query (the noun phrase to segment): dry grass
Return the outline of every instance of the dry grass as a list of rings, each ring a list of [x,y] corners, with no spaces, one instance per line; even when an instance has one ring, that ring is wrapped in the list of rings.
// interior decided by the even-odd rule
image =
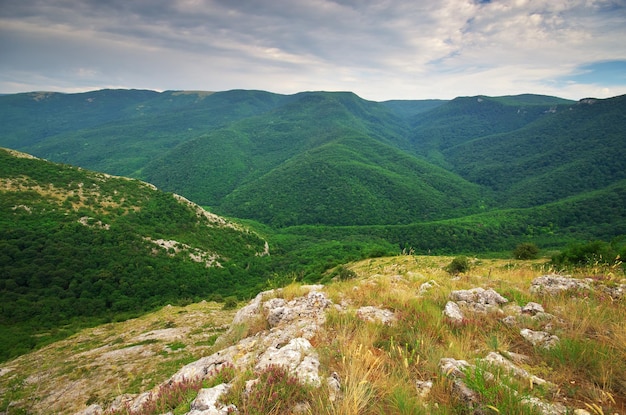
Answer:
[[[343,309],[329,308],[325,325],[312,341],[320,356],[320,375],[325,378],[335,373],[341,381],[341,399],[331,400],[327,384],[309,393],[309,414],[455,414],[464,412],[451,396],[450,381],[439,373],[438,364],[442,356],[474,362],[493,351],[517,353],[527,356],[520,364],[527,371],[554,384],[554,389],[524,388],[523,393],[561,402],[572,408],[594,409],[595,413],[626,413],[626,300],[613,300],[604,295],[537,297],[529,292],[530,283],[535,277],[549,273],[549,268],[541,261],[521,261],[474,259],[469,273],[453,278],[443,270],[453,257],[404,256],[372,259],[348,265],[358,278],[332,283],[325,288],[327,295]],[[36,412],[72,413],[61,409],[60,402],[77,409],[90,400],[107,401],[121,392],[145,390],[162,381],[188,361],[213,352],[205,342],[233,317],[234,311],[223,312],[218,304],[206,303],[180,308],[172,307],[135,321],[96,328],[5,365],[13,371],[0,377],[0,388],[8,388],[9,379],[22,375],[28,395],[46,397],[39,402],[29,403]],[[502,324],[502,313],[467,315],[463,325],[453,325],[441,314],[451,291],[475,287],[491,288],[521,307],[531,300],[542,304],[546,312],[554,315],[551,331],[561,338],[559,346],[549,350],[533,347],[520,336],[519,329]],[[398,319],[394,326],[361,321],[355,311],[362,306],[376,306],[393,311]],[[579,270],[575,276],[593,275],[598,279],[620,284],[624,277],[613,270]],[[266,328],[266,321],[253,322],[222,342],[221,347],[231,344],[241,337]],[[506,395],[494,382],[483,385],[497,400],[484,402],[517,413],[515,408],[496,401]],[[273,294],[289,300],[305,292],[298,284],[292,284]],[[188,327],[180,338],[157,338],[155,332],[166,336],[168,323],[180,329]],[[432,391],[424,398],[418,395],[416,381],[433,381]],[[540,324],[527,319],[528,328],[538,329]],[[430,281],[433,287],[420,293],[422,284]],[[67,386],[65,391],[58,390],[61,383]]]
[[[169,306],[140,318],[84,330],[73,336],[6,363],[0,366],[0,396],[6,396],[17,383],[22,385],[19,394],[25,401],[23,406],[33,413],[42,414],[73,413],[84,408],[87,403],[107,402],[123,393],[135,393],[148,390],[165,380],[187,363],[214,352],[212,345],[216,337],[226,329],[236,310],[224,311],[220,303],[202,302],[184,307]]]
[[[626,408],[622,396],[626,396],[626,329],[626,306],[623,301],[613,301],[602,296],[580,299],[569,296],[535,297],[528,291],[532,280],[551,271],[543,261],[521,261],[473,259],[471,271],[454,279],[443,270],[453,257],[429,257],[402,256],[367,260],[347,266],[360,277],[350,281],[338,282],[327,288],[332,299],[348,308],[347,313],[331,312],[324,332],[315,342],[331,345],[321,349],[329,372],[336,371],[343,380],[344,400],[329,403],[320,397],[319,413],[341,414],[426,413],[459,413],[450,396],[450,384],[438,373],[437,364],[443,356],[473,362],[492,351],[520,353],[526,355],[525,369],[557,385],[557,390],[547,398],[561,401],[571,407],[586,408],[596,405],[606,413],[621,413]],[[521,307],[529,301],[542,303],[547,312],[555,315],[554,331],[563,339],[560,347],[550,351],[541,350],[530,345],[519,335],[519,328],[509,328],[501,322],[502,314],[470,315],[462,326],[454,326],[443,320],[442,311],[451,290],[468,289],[476,287],[492,288]],[[365,305],[372,305],[393,310],[400,319],[394,327],[363,323],[354,316],[354,310]],[[430,379],[435,383],[427,400],[418,399],[415,386],[416,381]],[[420,285],[432,280],[437,284],[419,298]],[[542,398],[546,391],[531,390],[527,392]],[[580,270],[578,276],[588,274],[589,270]],[[623,277],[612,275],[612,281]],[[600,275],[602,270],[595,270],[595,275]]]

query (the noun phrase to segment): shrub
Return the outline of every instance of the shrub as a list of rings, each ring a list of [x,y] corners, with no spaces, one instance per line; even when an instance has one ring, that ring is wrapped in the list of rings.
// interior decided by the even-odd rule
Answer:
[[[229,296],[224,299],[223,310],[229,310],[237,308],[238,304],[238,300],[237,297],[233,296]]]
[[[339,266],[336,270],[334,274],[335,275],[337,276],[339,280],[344,281],[355,279],[357,276],[356,272],[347,268],[343,266]]]
[[[445,269],[449,274],[456,275],[469,271],[470,267],[470,263],[467,257],[463,256],[459,256],[454,258],[451,263],[446,266]]]
[[[597,264],[608,265],[612,265],[619,260],[619,253],[608,243],[601,241],[592,241],[585,243],[573,244],[569,246],[562,252],[552,257],[552,263],[559,266],[566,265],[592,265]]]
[[[514,258],[522,260],[534,259],[538,257],[539,252],[539,248],[535,244],[531,243],[522,243],[517,245],[513,252]]]
[[[295,376],[291,374],[284,367],[277,365],[270,365],[258,373],[258,381],[253,383],[249,388],[247,393],[243,394],[234,387],[221,401],[234,403],[237,407],[242,415],[259,415],[292,413],[292,410],[296,404],[310,401],[311,397],[311,387],[301,384]]]

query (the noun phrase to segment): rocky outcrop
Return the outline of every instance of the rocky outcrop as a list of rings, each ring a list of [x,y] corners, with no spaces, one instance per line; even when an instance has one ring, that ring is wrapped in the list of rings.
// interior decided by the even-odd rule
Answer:
[[[232,336],[237,326],[255,324],[265,328],[240,340],[235,344],[189,364],[183,367],[166,382],[162,386],[186,382],[196,382],[210,377],[228,367],[242,371],[251,368],[258,373],[271,366],[281,366],[296,377],[301,383],[317,387],[322,384],[319,374],[319,355],[309,341],[324,323],[326,309],[333,304],[322,290],[322,285],[301,287],[306,295],[289,300],[279,297],[282,290],[273,290],[260,293],[247,305],[238,311],[229,330],[223,337]],[[229,390],[230,384],[224,384],[211,388],[201,390],[191,407],[190,415],[217,415],[229,413],[237,409],[232,406],[218,404],[219,398]],[[138,396],[125,395],[117,399],[111,409],[125,409],[136,411],[149,399],[151,391]],[[327,381],[330,388],[339,394],[338,377],[330,377]],[[81,415],[102,413],[102,408],[88,408],[90,412],[82,412]],[[382,318],[393,319],[384,310],[380,310]]]
[[[565,292],[587,292],[591,290],[591,284],[592,280],[588,279],[580,280],[568,276],[552,275],[546,275],[535,278],[532,282],[529,290],[533,294],[543,294],[556,295]]]
[[[451,358],[442,358],[439,363],[440,373],[451,381],[451,392],[456,400],[470,409],[473,414],[492,413],[481,406],[481,394],[467,386],[466,378],[471,370],[474,376],[483,376],[486,381],[496,381],[498,377],[494,374],[496,369],[503,369],[505,374],[513,378],[536,385],[541,385],[552,387],[547,381],[529,373],[501,354],[496,352],[490,352],[486,357],[477,360],[477,365],[471,364],[464,360],[458,360]],[[567,408],[561,404],[547,402],[534,397],[520,397],[520,402],[524,405],[531,407],[543,415],[563,415],[567,413]],[[508,390],[512,395],[519,396],[518,392],[514,390]],[[476,369],[479,363],[481,369]],[[507,388],[504,384],[501,388]]]

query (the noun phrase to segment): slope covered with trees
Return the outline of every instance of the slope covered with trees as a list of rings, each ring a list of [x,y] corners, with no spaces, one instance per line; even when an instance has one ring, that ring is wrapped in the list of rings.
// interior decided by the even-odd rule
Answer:
[[[0,149],[0,325],[1,359],[25,351],[37,344],[67,333],[62,328],[68,324],[68,330],[82,325],[122,318],[172,302],[191,301],[213,295],[252,295],[255,284],[263,284],[264,280],[253,281],[245,268],[265,250],[265,240],[246,228],[205,212],[197,206],[140,181],[104,175],[28,157],[22,154]]]

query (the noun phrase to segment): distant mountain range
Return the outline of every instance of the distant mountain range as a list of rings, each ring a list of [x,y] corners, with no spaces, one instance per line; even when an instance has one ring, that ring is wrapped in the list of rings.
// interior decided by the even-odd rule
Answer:
[[[176,192],[222,215],[256,220],[277,228],[298,225],[397,225],[460,217],[505,208],[529,208],[608,188],[626,179],[626,159],[619,150],[626,144],[626,96],[600,100],[588,99],[577,102],[541,95],[459,97],[450,101],[434,100],[371,102],[350,93],[306,92],[291,95],[239,90],[212,93],[192,91],[103,90],[80,94],[32,93],[0,96],[0,146],[21,150],[46,159],[113,174],[138,178],[154,184],[162,190]]]

